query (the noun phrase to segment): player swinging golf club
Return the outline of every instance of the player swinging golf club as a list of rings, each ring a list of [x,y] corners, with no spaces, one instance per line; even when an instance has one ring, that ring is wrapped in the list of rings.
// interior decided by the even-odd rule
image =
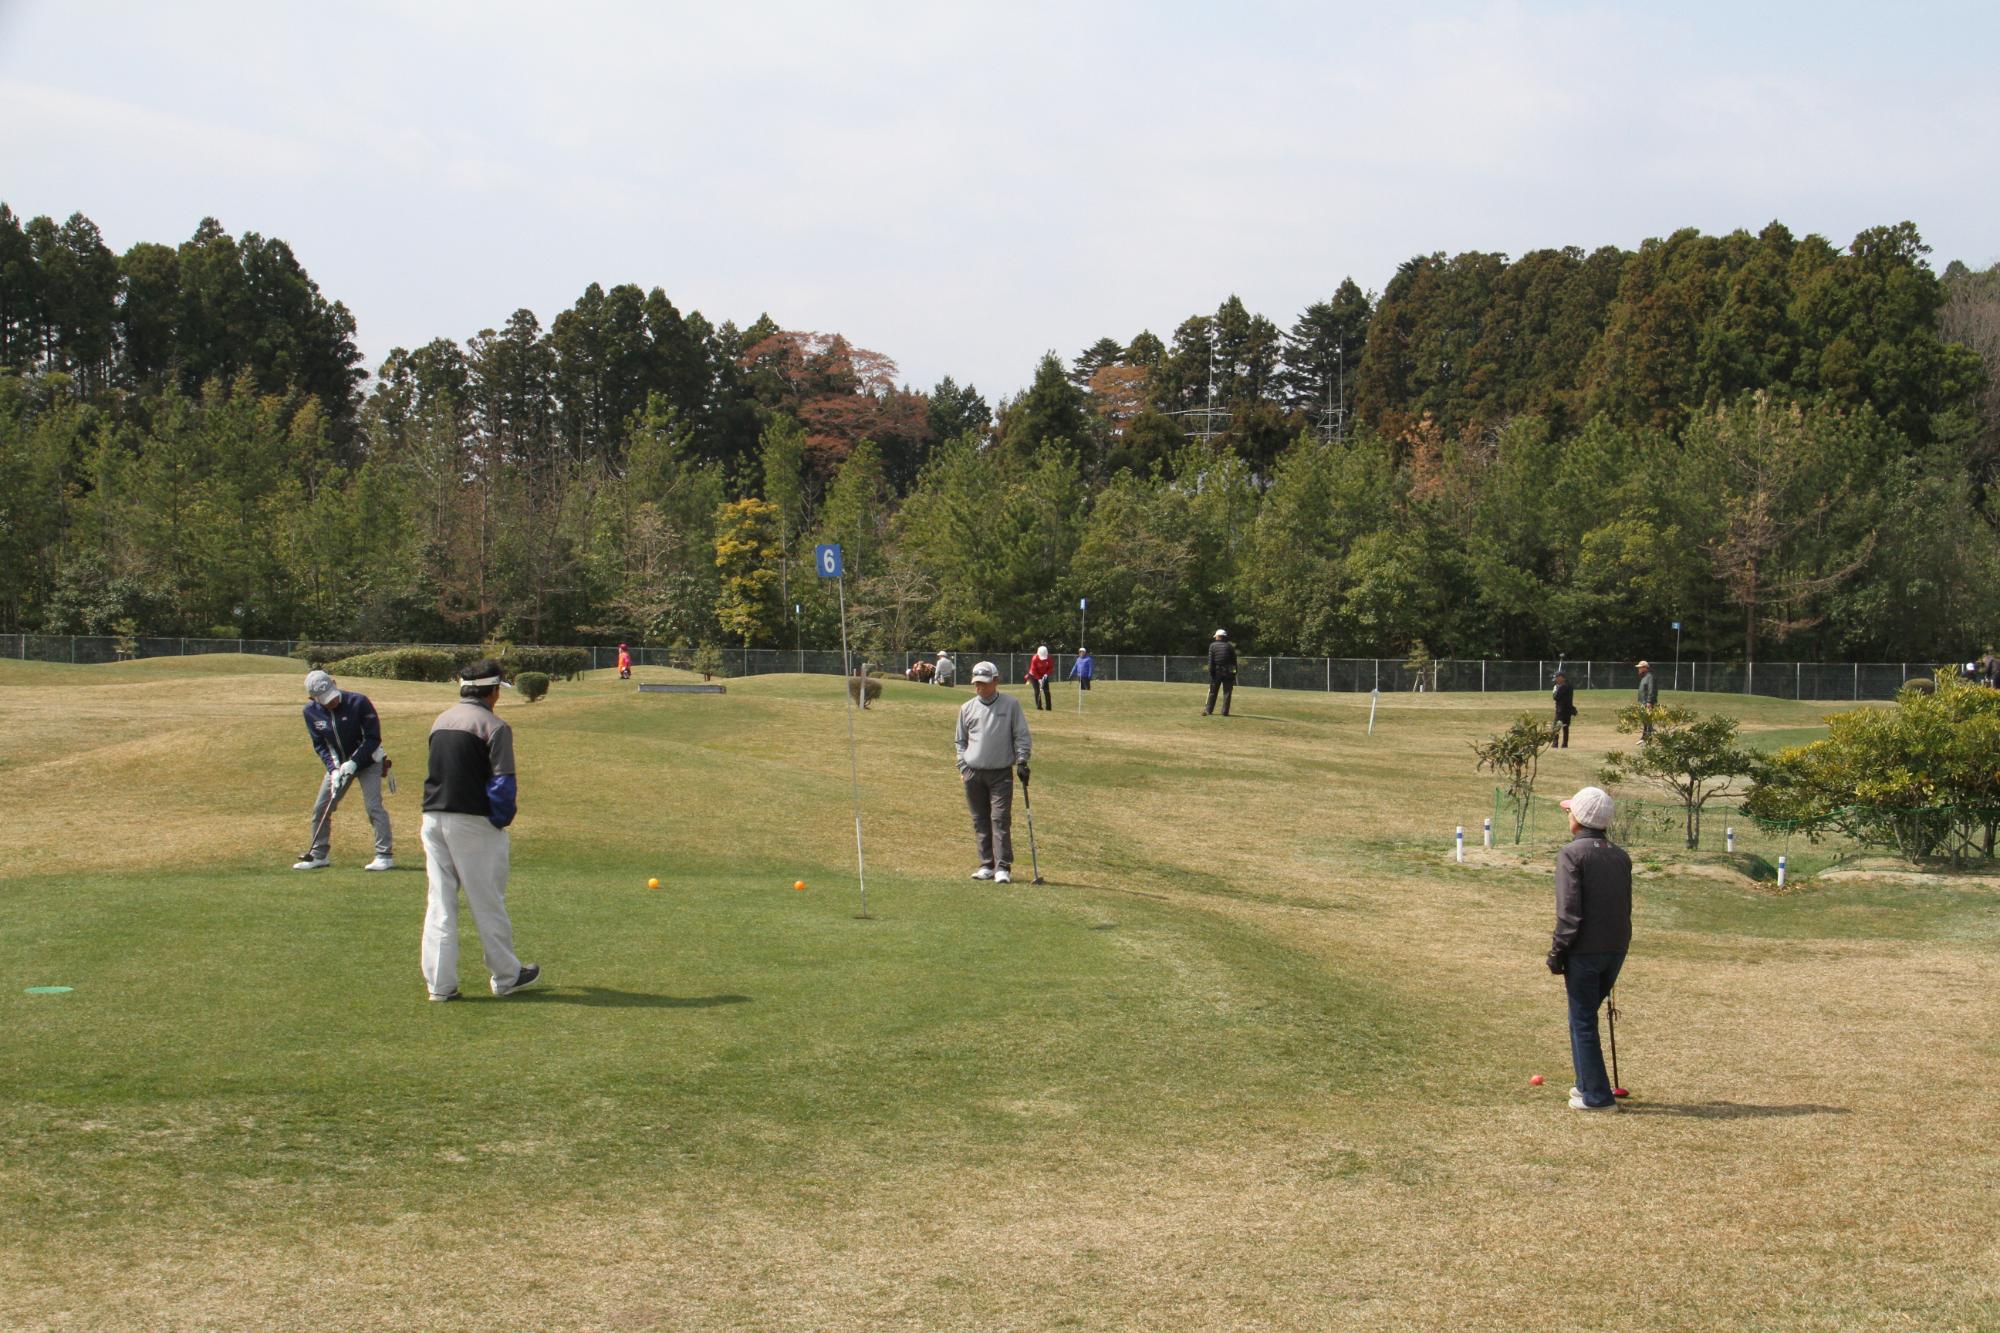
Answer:
[[[1587,1111],[1616,1110],[1617,1106],[1598,1033],[1597,1013],[1615,984],[1631,940],[1631,862],[1628,854],[1609,840],[1606,831],[1613,817],[1613,799],[1599,787],[1584,787],[1560,806],[1568,812],[1571,839],[1557,855],[1555,874],[1556,924],[1546,962],[1550,972],[1564,976],[1576,1085],[1570,1089],[1569,1107]]]
[[[974,697],[962,705],[957,718],[955,741],[956,761],[970,812],[980,863],[970,878],[981,881],[1011,882],[1011,813],[1014,775],[1018,775],[1025,788],[1030,775],[1031,740],[1025,712],[1017,699],[998,690],[998,668],[990,661],[979,661],[971,671]]]
[[[539,966],[521,963],[515,955],[505,896],[509,873],[510,840],[507,828],[517,813],[517,793],[512,730],[494,711],[502,683],[499,662],[484,657],[460,672],[460,702],[438,716],[429,735],[428,772],[423,795],[422,839],[426,855],[429,895],[421,945],[421,966],[431,1002],[459,1000],[457,907],[461,888],[474,915],[493,994],[504,997],[535,983]]]
[[[326,770],[315,801],[311,839],[304,855],[292,866],[296,870],[313,870],[329,866],[331,814],[349,789],[359,784],[374,837],[374,857],[363,868],[371,872],[394,869],[391,822],[381,795],[382,782],[390,764],[381,746],[381,728],[377,710],[365,695],[340,689],[332,676],[324,670],[312,670],[304,680],[309,701],[304,708],[304,719],[314,748]]]

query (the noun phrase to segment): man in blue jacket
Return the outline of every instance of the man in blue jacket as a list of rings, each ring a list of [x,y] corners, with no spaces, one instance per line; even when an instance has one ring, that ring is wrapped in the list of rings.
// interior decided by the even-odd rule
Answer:
[[[428,771],[423,793],[422,839],[426,856],[429,896],[421,942],[420,965],[432,1001],[458,1001],[458,899],[461,889],[473,913],[494,996],[507,996],[535,983],[540,967],[521,963],[515,953],[505,895],[511,866],[508,828],[516,814],[517,792],[512,730],[494,711],[502,683],[499,662],[487,657],[471,663],[460,672],[460,702],[438,716],[429,735]]]
[[[325,670],[313,670],[304,681],[309,700],[304,709],[304,719],[315,750],[326,769],[314,806],[311,841],[304,855],[292,866],[296,870],[313,870],[329,866],[331,816],[346,793],[358,784],[374,834],[374,858],[362,868],[373,872],[393,869],[391,824],[380,790],[389,763],[383,752],[380,723],[376,708],[365,695],[341,689]]]

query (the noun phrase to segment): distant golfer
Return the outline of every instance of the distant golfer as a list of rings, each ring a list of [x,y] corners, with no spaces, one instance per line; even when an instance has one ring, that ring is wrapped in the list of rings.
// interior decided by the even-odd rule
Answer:
[[[1089,692],[1094,675],[1094,660],[1087,648],[1080,646],[1069,673],[1069,678],[1076,683],[1080,691]]]
[[[1237,671],[1237,654],[1224,629],[1216,629],[1208,648],[1210,684],[1206,706],[1203,711],[1204,717],[1213,714],[1219,690],[1222,700],[1222,716],[1229,717]]]
[[[1565,672],[1559,670],[1555,674],[1552,694],[1554,707],[1553,742],[1552,748],[1568,748],[1571,722],[1578,713],[1574,703],[1574,692]]]
[[[972,821],[980,864],[970,878],[982,881],[1011,882],[1011,805],[1015,773],[1025,787],[1030,777],[1031,738],[1024,711],[1017,699],[998,690],[998,669],[991,661],[980,661],[971,672],[975,696],[963,704],[958,715],[955,739],[956,759]]]
[[[617,665],[619,680],[627,680],[631,678],[632,660],[627,643],[622,643],[618,646]]]
[[[510,837],[506,830],[516,815],[517,795],[512,728],[494,713],[502,680],[499,662],[485,657],[460,671],[460,702],[439,715],[430,731],[428,772],[423,795],[422,838],[427,860],[429,896],[421,943],[421,966],[431,1002],[461,999],[458,983],[458,896],[461,888],[474,915],[493,994],[504,997],[535,983],[540,967],[518,961],[505,896],[509,875]]]
[[[1026,671],[1025,678],[1033,691],[1036,708],[1040,710],[1052,710],[1052,679],[1054,663],[1047,645],[1041,645],[1031,659]]]
[[[1615,1110],[1617,1105],[1605,1067],[1597,1023],[1598,1010],[1616,982],[1631,941],[1631,863],[1627,852],[1609,841],[1606,831],[1613,817],[1613,799],[1598,787],[1585,787],[1560,805],[1568,812],[1571,840],[1557,855],[1555,874],[1556,924],[1546,962],[1550,972],[1564,976],[1576,1084],[1570,1091],[1569,1107],[1580,1110]]]
[[[314,804],[311,840],[305,854],[292,866],[296,870],[314,870],[329,865],[331,816],[348,790],[359,784],[374,837],[374,858],[362,868],[373,872],[393,869],[391,822],[380,791],[389,762],[383,752],[379,715],[369,698],[356,692],[341,690],[327,671],[314,669],[304,679],[309,702],[304,706],[304,718],[314,748],[326,769]]]
[[[1636,700],[1640,706],[1649,710],[1657,706],[1658,688],[1648,660],[1641,660],[1636,665],[1639,676]],[[1650,711],[1642,721],[1641,743],[1649,740],[1653,732],[1653,723]]]
[[[940,650],[937,655],[932,678],[934,685],[949,686],[955,683],[955,663],[946,650]]]

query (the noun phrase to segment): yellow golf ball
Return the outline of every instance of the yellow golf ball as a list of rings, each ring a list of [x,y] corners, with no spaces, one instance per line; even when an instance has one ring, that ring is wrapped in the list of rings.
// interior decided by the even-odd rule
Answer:
[[[794,881],[793,887],[795,891],[804,891],[807,886],[805,881],[801,880]]]
[[[656,877],[647,879],[647,887],[650,889],[659,889],[661,886],[661,881]]]

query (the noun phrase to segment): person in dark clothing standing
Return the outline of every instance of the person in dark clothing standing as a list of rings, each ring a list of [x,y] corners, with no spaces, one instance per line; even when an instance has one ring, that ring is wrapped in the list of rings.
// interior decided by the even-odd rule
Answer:
[[[1207,716],[1213,714],[1219,691],[1222,699],[1222,716],[1229,716],[1237,672],[1237,654],[1224,629],[1217,629],[1208,647],[1210,684],[1207,701],[1202,715]]]
[[[1597,1025],[1597,1013],[1616,982],[1631,941],[1632,878],[1630,856],[1606,837],[1614,810],[1612,797],[1598,787],[1585,787],[1560,805],[1568,812],[1571,840],[1557,855],[1555,874],[1556,924],[1546,962],[1550,972],[1565,977],[1575,1084],[1570,1090],[1569,1106],[1579,1110],[1616,1110],[1617,1104],[1605,1066]]]
[[[512,730],[494,711],[502,683],[500,663],[487,657],[471,663],[460,672],[460,702],[439,715],[430,731],[428,771],[423,793],[422,839],[427,861],[429,897],[421,942],[421,969],[432,1001],[459,1000],[457,908],[460,889],[473,912],[494,996],[507,996],[535,983],[540,967],[521,963],[515,954],[505,896],[510,870],[510,840],[507,828],[517,813],[517,791]]]
[[[1555,674],[1552,694],[1554,707],[1554,740],[1552,748],[1568,748],[1571,721],[1577,714],[1573,699],[1574,692],[1565,672],[1559,671]]]
[[[1636,665],[1639,676],[1636,700],[1640,706],[1649,710],[1657,706],[1657,681],[1647,660],[1641,660]],[[1641,744],[1649,740],[1653,732],[1653,722],[1650,713],[1642,720]]]
[[[357,692],[341,689],[326,670],[312,670],[304,681],[309,700],[303,711],[311,742],[326,770],[314,804],[311,843],[292,868],[311,871],[330,865],[331,816],[348,790],[359,785],[374,836],[374,858],[362,868],[371,872],[394,869],[391,822],[382,798],[382,783],[390,764],[383,750],[379,716],[370,698]]]

